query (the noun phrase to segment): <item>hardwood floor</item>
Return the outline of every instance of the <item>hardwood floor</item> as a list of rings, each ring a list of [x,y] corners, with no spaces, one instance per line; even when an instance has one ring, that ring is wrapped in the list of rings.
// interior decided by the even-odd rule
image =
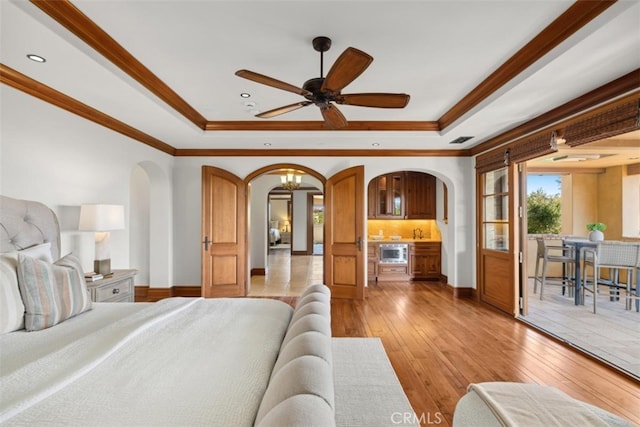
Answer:
[[[498,381],[534,382],[554,386],[573,397],[601,407],[640,426],[640,384],[629,377],[624,376],[545,336],[519,321],[472,300],[456,299],[443,285],[433,282],[420,282],[406,283],[386,282],[382,284],[371,283],[367,289],[367,298],[363,301],[332,299],[332,332],[335,337],[380,337],[400,381],[418,417],[425,421],[441,419],[440,425],[451,425],[456,402],[464,394],[469,383]]]
[[[427,425],[442,420],[439,426],[451,425],[456,402],[465,394],[468,384],[489,381],[535,382],[556,387],[573,397],[593,404],[640,425],[640,383],[611,369],[544,335],[524,323],[473,300],[456,298],[442,284],[435,282],[386,282],[369,284],[364,302],[332,298],[332,332],[334,337],[380,337],[400,381],[418,417]],[[284,252],[270,261],[272,277],[261,286],[252,286],[252,296],[276,298],[295,306],[298,296],[311,282],[310,277],[323,277],[309,272],[315,271],[304,257],[293,257],[291,266],[283,261]]]

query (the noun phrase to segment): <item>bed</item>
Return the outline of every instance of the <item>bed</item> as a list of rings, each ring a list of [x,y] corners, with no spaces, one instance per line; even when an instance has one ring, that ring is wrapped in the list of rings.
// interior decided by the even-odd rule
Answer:
[[[270,245],[275,245],[280,243],[281,241],[281,235],[278,227],[280,222],[276,221],[270,221],[269,235],[269,239]]]
[[[234,426],[335,425],[335,398],[332,365],[329,288],[321,284],[309,287],[294,309],[284,302],[268,299],[234,298],[171,298],[155,303],[92,303],[89,298],[80,263],[70,254],[61,257],[59,227],[55,214],[43,204],[0,196],[0,329],[0,391],[0,423],[4,425],[35,425],[49,423],[69,425],[209,425]]]

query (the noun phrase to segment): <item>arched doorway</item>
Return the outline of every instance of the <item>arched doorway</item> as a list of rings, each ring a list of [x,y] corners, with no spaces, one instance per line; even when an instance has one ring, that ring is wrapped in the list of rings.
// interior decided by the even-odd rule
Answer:
[[[247,294],[251,296],[298,296],[309,284],[324,283],[323,270],[323,251],[317,249],[317,243],[322,244],[322,237],[317,240],[318,226],[314,227],[314,217],[312,213],[319,194],[322,198],[325,179],[322,175],[304,166],[293,164],[275,164],[259,169],[248,176],[245,180],[249,189],[248,194],[248,254],[249,275]],[[289,190],[282,186],[281,177],[289,173],[300,177],[300,187]]]
[[[251,185],[255,178],[272,170],[293,167],[287,163],[265,167],[249,175],[244,180],[225,170],[210,166],[203,166],[202,183],[202,284],[203,296],[210,297],[233,296],[245,296],[249,290],[247,277],[255,256],[247,250],[247,244],[266,236],[267,222],[266,215],[259,215],[249,210],[261,205],[245,201],[252,194],[267,194]],[[364,299],[365,294],[365,255],[366,231],[364,225],[364,167],[360,165],[344,169],[325,180],[316,172],[304,166],[292,165],[297,168],[311,173],[323,182],[326,206],[325,215],[324,264],[323,268],[324,282],[332,291],[332,298]],[[264,244],[253,246],[265,248]]]

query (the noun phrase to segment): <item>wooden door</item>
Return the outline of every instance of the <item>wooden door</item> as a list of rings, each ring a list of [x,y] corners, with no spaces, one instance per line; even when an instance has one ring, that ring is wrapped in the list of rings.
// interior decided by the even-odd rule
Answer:
[[[516,250],[514,250],[514,206],[513,187],[514,179],[512,166],[478,174],[478,211],[479,215],[478,244],[478,286],[480,300],[512,315],[517,314],[515,285],[517,281],[516,264]]]
[[[202,175],[202,297],[213,297],[243,296],[247,293],[245,281],[246,275],[245,249],[246,235],[246,194],[244,181],[232,174],[222,169],[204,165]]]
[[[332,297],[339,298],[363,299],[365,295],[364,286],[365,282],[364,267],[366,246],[364,240],[365,233],[364,222],[364,166],[357,166],[342,171],[328,179],[325,185],[325,254],[324,258],[325,266],[325,279],[332,292]]]

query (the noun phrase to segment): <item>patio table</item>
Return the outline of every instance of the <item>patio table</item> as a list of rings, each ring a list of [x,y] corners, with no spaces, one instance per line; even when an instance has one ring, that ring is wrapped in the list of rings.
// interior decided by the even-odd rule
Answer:
[[[575,256],[574,293],[574,299],[575,305],[581,305],[581,293],[580,293],[582,285],[581,273],[581,263],[582,253],[581,249],[587,247],[597,247],[598,242],[594,242],[587,239],[566,238],[568,239],[563,239],[563,245],[573,247]]]

